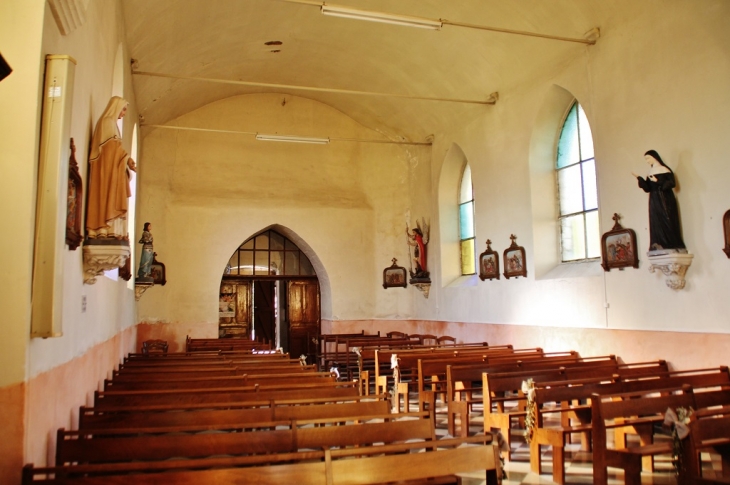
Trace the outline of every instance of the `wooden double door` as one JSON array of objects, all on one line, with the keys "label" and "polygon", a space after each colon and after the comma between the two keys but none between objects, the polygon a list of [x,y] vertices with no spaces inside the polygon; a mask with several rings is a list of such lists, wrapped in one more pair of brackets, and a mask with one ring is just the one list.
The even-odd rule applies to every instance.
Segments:
[{"label": "wooden double door", "polygon": [[233,285],[235,294],[235,317],[228,322],[220,324],[221,336],[249,335],[254,334],[257,339],[275,344],[278,336],[278,344],[294,358],[306,354],[308,363],[314,363],[321,321],[319,285],[317,279],[251,279],[224,282],[224,284]]}]

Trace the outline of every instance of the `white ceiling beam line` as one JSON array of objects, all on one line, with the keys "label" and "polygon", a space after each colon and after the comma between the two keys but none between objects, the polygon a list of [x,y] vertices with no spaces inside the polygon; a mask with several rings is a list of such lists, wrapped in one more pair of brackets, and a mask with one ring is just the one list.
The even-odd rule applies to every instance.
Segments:
[{"label": "white ceiling beam line", "polygon": [[330,142],[349,142],[364,143],[387,144],[419,146],[432,146],[432,142],[417,142],[390,140],[362,139],[356,138],[332,137],[306,137],[291,135],[268,135],[255,132],[193,127],[178,126],[172,125],[146,124],[142,124],[141,128],[155,128],[187,131],[242,135],[255,136],[257,140],[268,141],[296,142],[305,143],[326,144]]},{"label": "white ceiling beam line", "polygon": [[488,105],[492,105],[496,104],[496,100],[493,94],[485,100],[476,100],[420,96],[401,94],[376,92],[330,88],[325,88],[306,86],[272,83],[232,80],[177,75],[144,71],[134,71],[133,69],[132,74],[138,76],[145,76],[216,83],[278,89],[285,90],[297,90],[340,94],[398,98],[416,100],[447,102],[467,104]]},{"label": "white ceiling beam line", "polygon": [[595,45],[596,43],[598,29],[596,28],[592,29],[585,34],[590,38],[576,38],[559,36],[508,29],[472,24],[462,22],[452,21],[445,19],[441,19],[441,22],[445,25],[450,25],[459,27],[503,33],[509,34],[542,38],[552,40],[569,42],[586,44],[587,45]]},{"label": "white ceiling beam line", "polygon": [[[594,45],[597,37],[591,34],[585,38],[576,38],[525,31],[480,25],[448,20],[443,18],[435,19],[398,15],[382,12],[357,9],[310,0],[275,0],[285,2],[319,7],[322,14],[347,18],[365,20],[437,30],[441,30],[443,25],[488,31],[560,41]],[[589,33],[597,31],[594,27]]]}]

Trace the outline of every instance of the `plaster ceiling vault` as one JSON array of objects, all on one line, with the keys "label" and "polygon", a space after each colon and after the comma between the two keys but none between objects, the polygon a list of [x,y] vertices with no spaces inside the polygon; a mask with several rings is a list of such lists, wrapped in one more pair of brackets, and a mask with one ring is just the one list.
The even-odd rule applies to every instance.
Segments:
[{"label": "plaster ceiling vault", "polygon": [[[597,46],[463,28],[447,24],[439,31],[324,16],[317,6],[271,0],[123,0],[129,55],[136,60],[135,70],[169,75],[246,81],[483,101],[494,91],[504,98],[536,74],[584,55]],[[235,85],[134,74],[133,81],[138,110],[147,125],[163,124],[209,103],[238,94],[275,92],[311,98],[336,108],[366,126],[394,140],[424,141],[428,136],[479,117],[495,106]],[[580,39],[608,18],[633,7],[627,2],[587,2],[583,0],[524,0],[517,2],[498,0],[467,0],[451,1],[425,0],[338,0],[337,5],[389,13],[462,22]],[[282,45],[266,45],[271,41],[280,41]],[[216,129],[232,129],[225,126],[209,126]]]}]

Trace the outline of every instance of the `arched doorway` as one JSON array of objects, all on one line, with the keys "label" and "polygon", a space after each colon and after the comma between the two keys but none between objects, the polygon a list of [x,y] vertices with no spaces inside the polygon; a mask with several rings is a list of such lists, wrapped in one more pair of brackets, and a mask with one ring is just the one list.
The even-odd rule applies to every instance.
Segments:
[{"label": "arched doorway", "polygon": [[307,355],[309,363],[315,361],[317,336],[320,332],[320,294],[318,277],[308,257],[291,240],[275,230],[269,229],[256,234],[238,247],[229,260],[221,279],[219,305],[219,338],[236,338],[249,337],[268,342],[281,347],[292,356]]}]

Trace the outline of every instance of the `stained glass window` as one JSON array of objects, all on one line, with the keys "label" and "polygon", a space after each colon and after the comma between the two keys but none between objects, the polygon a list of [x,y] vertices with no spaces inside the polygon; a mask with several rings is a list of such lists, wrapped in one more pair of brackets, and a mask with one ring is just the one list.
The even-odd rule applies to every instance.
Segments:
[{"label": "stained glass window", "polygon": [[470,166],[467,164],[464,169],[460,185],[459,196],[459,236],[461,252],[461,275],[471,275],[476,273],[475,269],[474,216],[474,204],[472,182]]},{"label": "stained glass window", "polygon": [[575,102],[570,109],[563,125],[558,143],[556,163],[560,213],[559,219],[562,261],[566,262],[590,259],[600,257],[600,237],[598,219],[598,202],[596,170],[591,130],[584,111],[579,103]]}]

